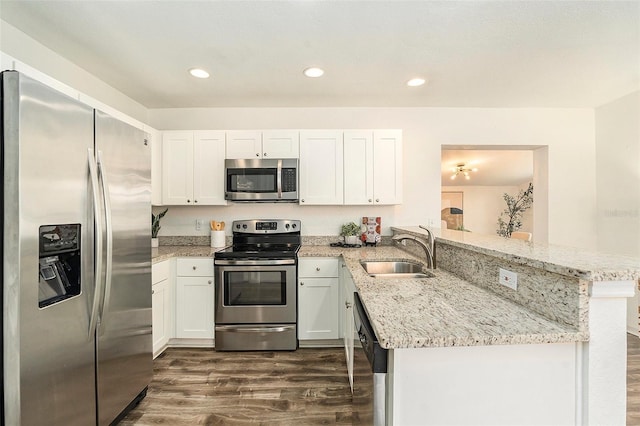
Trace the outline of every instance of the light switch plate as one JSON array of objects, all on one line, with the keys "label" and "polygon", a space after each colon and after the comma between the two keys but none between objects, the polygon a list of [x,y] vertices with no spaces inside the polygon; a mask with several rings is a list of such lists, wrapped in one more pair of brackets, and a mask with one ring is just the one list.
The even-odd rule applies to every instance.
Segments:
[{"label": "light switch plate", "polygon": [[514,290],[517,290],[517,273],[501,268],[499,270],[499,284],[506,286]]}]

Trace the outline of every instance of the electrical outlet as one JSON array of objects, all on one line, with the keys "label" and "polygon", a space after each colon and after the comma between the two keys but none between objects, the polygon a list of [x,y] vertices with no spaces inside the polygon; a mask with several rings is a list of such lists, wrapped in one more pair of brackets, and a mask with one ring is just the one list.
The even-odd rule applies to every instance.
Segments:
[{"label": "electrical outlet", "polygon": [[197,231],[201,230],[203,225],[204,225],[204,220],[200,219],[197,219],[196,222],[196,227],[195,227]]},{"label": "electrical outlet", "polygon": [[505,269],[499,268],[499,284],[506,286],[514,290],[517,290],[517,273]]}]

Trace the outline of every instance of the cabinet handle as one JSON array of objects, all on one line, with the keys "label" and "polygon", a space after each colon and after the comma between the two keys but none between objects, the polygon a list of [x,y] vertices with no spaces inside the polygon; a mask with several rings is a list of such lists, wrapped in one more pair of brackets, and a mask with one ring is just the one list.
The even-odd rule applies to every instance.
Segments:
[{"label": "cabinet handle", "polygon": [[300,201],[303,203],[306,201],[303,199]]},{"label": "cabinet handle", "polygon": [[187,203],[190,203],[191,202],[188,198],[187,201]]},{"label": "cabinet handle", "polygon": [[262,154],[264,155],[262,156],[267,157],[267,153],[266,152]]},{"label": "cabinet handle", "polygon": [[374,200],[371,199],[369,199],[368,202],[370,203]]},{"label": "cabinet handle", "polygon": [[195,270],[196,270],[196,266],[193,266],[192,269]]},{"label": "cabinet handle", "polygon": [[256,157],[259,157],[261,155],[258,153],[256,153]]},{"label": "cabinet handle", "polygon": [[377,203],[381,200],[378,199],[376,199],[376,203]]},{"label": "cabinet handle", "polygon": [[197,203],[199,201],[195,200],[194,199],[194,203]]},{"label": "cabinet handle", "polygon": [[341,263],[341,267],[343,268],[347,266],[346,265],[345,263]]},{"label": "cabinet handle", "polygon": [[155,290],[152,290],[152,294],[155,294]]},{"label": "cabinet handle", "polygon": [[212,280],[208,280],[208,284],[212,284]]},{"label": "cabinet handle", "polygon": [[300,282],[300,285],[303,286],[304,286],[304,282]]},{"label": "cabinet handle", "polygon": [[320,271],[320,268],[318,267],[316,267],[316,271]]},{"label": "cabinet handle", "polygon": [[346,309],[347,309],[351,308],[352,304],[346,301],[345,300],[345,305]]}]

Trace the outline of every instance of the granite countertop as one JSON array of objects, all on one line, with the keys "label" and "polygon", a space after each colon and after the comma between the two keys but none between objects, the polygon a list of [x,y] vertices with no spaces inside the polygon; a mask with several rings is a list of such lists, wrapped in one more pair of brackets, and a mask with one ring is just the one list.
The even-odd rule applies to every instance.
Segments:
[{"label": "granite countertop", "polygon": [[[640,279],[640,259],[636,258],[602,253],[571,247],[530,242],[468,232],[449,230],[442,230],[436,228],[432,230],[436,241],[525,265],[568,276],[591,281],[607,281],[636,280]],[[427,232],[417,226],[391,228],[396,231],[410,233],[425,237]]]},{"label": "granite countertop", "polygon": [[213,258],[214,252],[222,250],[225,248],[214,248],[207,246],[183,245],[162,245],[157,248],[152,248],[152,263],[160,262],[175,257],[209,257]]},{"label": "granite countertop", "polygon": [[349,270],[382,347],[389,349],[433,347],[574,342],[588,340],[588,333],[579,331],[572,327],[551,321],[523,307],[486,290],[469,283],[445,271],[436,269],[434,278],[420,279],[406,279],[370,278],[359,263],[362,259],[393,260],[420,260],[410,254],[395,247],[335,248],[324,246],[302,246],[299,257],[334,257],[342,255]]}]

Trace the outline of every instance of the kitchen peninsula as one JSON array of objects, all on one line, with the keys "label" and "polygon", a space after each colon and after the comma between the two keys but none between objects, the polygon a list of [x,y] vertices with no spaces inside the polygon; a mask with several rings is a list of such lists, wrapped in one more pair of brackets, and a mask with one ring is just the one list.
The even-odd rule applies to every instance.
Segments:
[{"label": "kitchen peninsula", "polygon": [[[363,302],[381,345],[389,351],[387,406],[391,424],[625,424],[626,327],[624,306],[640,276],[640,266],[637,259],[603,256],[582,251],[462,232],[435,230],[437,268],[432,279],[378,279],[369,277],[360,264],[361,260],[424,260],[422,249],[413,252],[410,243],[404,248],[385,246],[351,249],[314,245],[313,237],[304,239],[299,257],[342,257]],[[213,251],[206,247],[161,247],[157,253],[159,260],[171,256],[212,256]],[[517,273],[518,283],[516,290],[497,284],[499,268]],[[426,238],[426,233],[418,227],[397,227],[394,232]]]},{"label": "kitchen peninsula", "polygon": [[[436,263],[440,273],[444,270],[477,287],[485,288],[535,315],[549,320],[563,330],[558,333],[540,328],[538,333],[509,335],[509,330],[499,331],[508,323],[525,324],[529,318],[520,314],[500,320],[481,317],[469,318],[467,328],[457,328],[445,318],[439,328],[449,328],[452,336],[420,345],[404,344],[393,348],[390,364],[398,368],[389,372],[393,398],[390,402],[394,424],[409,424],[420,417],[428,423],[555,424],[624,424],[626,403],[626,298],[632,296],[640,275],[639,259],[597,254],[573,248],[537,244],[457,231],[436,231]],[[458,293],[466,293],[466,287],[459,286],[441,299],[443,310],[456,316],[462,312],[452,301]],[[518,273],[517,291],[498,284],[500,268]],[[373,317],[378,304],[366,299],[377,299],[370,287],[362,286],[363,299]],[[417,227],[402,227],[393,231],[426,237],[425,231]],[[496,308],[484,301],[476,311],[486,313]],[[385,324],[372,320],[377,333],[385,335]],[[415,407],[422,407],[423,414],[415,412]]]}]

